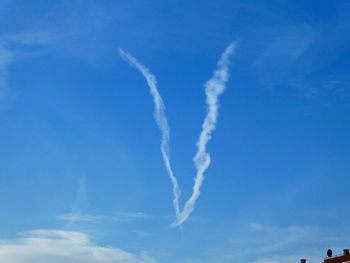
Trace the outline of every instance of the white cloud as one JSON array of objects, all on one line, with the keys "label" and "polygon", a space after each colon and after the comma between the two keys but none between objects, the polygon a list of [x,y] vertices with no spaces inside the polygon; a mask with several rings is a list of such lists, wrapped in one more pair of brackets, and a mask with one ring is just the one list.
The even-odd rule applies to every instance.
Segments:
[{"label": "white cloud", "polygon": [[85,234],[80,232],[56,230],[34,230],[23,234],[23,237],[13,240],[0,240],[0,262],[23,263],[38,263],[42,262],[59,263],[102,263],[106,262],[113,263],[154,263],[156,261],[143,252],[137,255],[127,252],[119,248],[107,247],[98,246],[90,241],[89,237]]}]

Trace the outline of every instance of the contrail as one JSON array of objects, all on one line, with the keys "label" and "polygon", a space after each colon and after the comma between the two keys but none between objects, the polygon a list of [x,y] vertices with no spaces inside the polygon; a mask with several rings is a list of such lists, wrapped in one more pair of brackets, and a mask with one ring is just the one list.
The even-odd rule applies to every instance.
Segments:
[{"label": "contrail", "polygon": [[185,204],[184,209],[180,212],[179,205],[180,189],[176,178],[173,173],[170,163],[169,152],[169,145],[170,131],[165,113],[165,107],[157,88],[157,84],[155,76],[151,73],[149,69],[139,62],[131,55],[119,49],[120,55],[132,66],[138,69],[143,75],[147,82],[154,101],[155,106],[154,117],[162,135],[161,144],[161,150],[165,165],[173,186],[174,197],[173,202],[177,220],[173,224],[173,226],[180,226],[186,221],[194,209],[196,201],[200,194],[200,188],[204,179],[204,173],[210,164],[210,155],[206,151],[206,146],[211,137],[211,132],[215,129],[218,115],[218,96],[223,93],[226,87],[225,85],[229,78],[229,58],[233,53],[236,46],[236,42],[232,42],[225,50],[217,64],[217,69],[214,71],[213,76],[205,85],[206,99],[208,110],[206,117],[202,125],[202,130],[197,143],[197,152],[193,159],[197,170],[195,181],[193,188],[193,192],[191,196]]},{"label": "contrail", "polygon": [[121,57],[125,59],[129,64],[139,70],[145,78],[150,89],[150,92],[153,97],[154,105],[155,103],[154,117],[157,124],[161,132],[161,151],[165,165],[173,186],[173,192],[174,196],[173,203],[176,215],[177,219],[180,213],[179,209],[179,205],[180,189],[176,178],[173,173],[170,163],[169,151],[169,147],[170,131],[166,116],[164,103],[161,97],[157,88],[157,82],[155,77],[146,66],[139,62],[131,55],[125,52],[119,48],[119,52]]},{"label": "contrail", "polygon": [[206,99],[208,110],[206,117],[202,125],[202,129],[197,144],[197,152],[193,159],[197,170],[195,181],[193,188],[193,193],[186,203],[183,210],[177,217],[177,221],[172,225],[178,226],[185,222],[195,208],[195,203],[200,194],[200,188],[204,179],[204,173],[210,164],[210,155],[206,151],[206,146],[211,137],[211,132],[215,129],[218,115],[218,96],[223,93],[226,87],[225,85],[229,78],[229,66],[230,62],[229,59],[233,52],[236,46],[236,42],[232,42],[222,54],[220,59],[217,64],[217,69],[215,70],[211,79],[207,81],[205,85]]}]

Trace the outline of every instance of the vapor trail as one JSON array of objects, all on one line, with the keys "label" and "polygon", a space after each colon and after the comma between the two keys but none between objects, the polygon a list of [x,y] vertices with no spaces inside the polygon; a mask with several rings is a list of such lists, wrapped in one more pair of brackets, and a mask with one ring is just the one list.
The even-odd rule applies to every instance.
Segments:
[{"label": "vapor trail", "polygon": [[215,70],[211,79],[207,81],[205,85],[206,99],[208,110],[206,117],[202,125],[202,129],[197,144],[197,152],[193,159],[197,170],[195,181],[193,188],[193,193],[186,203],[182,212],[181,211],[173,225],[178,226],[185,222],[194,209],[196,200],[197,200],[200,194],[200,188],[204,179],[204,173],[210,164],[210,155],[206,151],[206,146],[211,137],[211,132],[215,129],[218,115],[218,96],[223,93],[226,87],[225,85],[229,78],[229,66],[230,62],[229,59],[233,52],[236,46],[236,42],[232,42],[222,54],[220,59],[217,64],[217,69]]},{"label": "vapor trail", "polygon": [[176,178],[173,173],[170,163],[169,151],[169,147],[170,131],[167,120],[165,111],[165,107],[162,99],[158,91],[157,86],[157,82],[155,77],[146,66],[139,62],[131,55],[125,52],[121,49],[119,49],[120,56],[126,60],[129,64],[139,70],[145,78],[150,89],[150,92],[153,97],[154,105],[155,103],[154,116],[155,120],[161,132],[161,151],[165,165],[173,186],[173,192],[174,196],[173,203],[175,212],[178,219],[180,213],[179,209],[179,205],[180,189]]},{"label": "vapor trail", "polygon": [[161,144],[161,151],[166,168],[172,183],[174,196],[173,203],[177,219],[172,226],[180,226],[186,221],[194,209],[196,201],[200,195],[200,191],[204,178],[204,173],[210,164],[210,155],[206,151],[206,146],[211,137],[212,132],[216,128],[216,124],[218,115],[218,96],[223,93],[226,87],[225,85],[229,78],[229,58],[233,53],[236,46],[236,42],[232,42],[222,54],[220,59],[217,64],[217,69],[215,70],[211,79],[207,81],[205,85],[206,99],[208,110],[207,114],[202,125],[202,129],[197,144],[197,151],[193,159],[197,172],[192,194],[185,204],[184,209],[180,212],[179,205],[180,189],[176,178],[173,173],[170,163],[169,152],[169,146],[170,130],[167,121],[165,111],[165,107],[157,88],[157,84],[155,76],[151,73],[149,69],[139,62],[131,55],[119,49],[120,55],[132,66],[139,70],[145,78],[147,82],[155,104],[154,117],[162,135]]}]

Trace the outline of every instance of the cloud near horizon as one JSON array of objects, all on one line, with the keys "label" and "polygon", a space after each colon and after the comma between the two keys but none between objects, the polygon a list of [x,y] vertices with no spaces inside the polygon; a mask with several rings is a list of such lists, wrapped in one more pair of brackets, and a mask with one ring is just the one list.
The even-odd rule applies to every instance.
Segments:
[{"label": "cloud near horizon", "polygon": [[147,253],[142,252],[138,255],[127,252],[119,248],[107,247],[99,246],[91,242],[89,236],[83,233],[75,231],[51,230],[47,230],[40,229],[23,233],[21,238],[12,240],[0,240],[0,262],[23,263],[36,263],[40,262],[61,263],[103,263],[107,262],[112,263],[155,263],[156,261],[148,256]]}]

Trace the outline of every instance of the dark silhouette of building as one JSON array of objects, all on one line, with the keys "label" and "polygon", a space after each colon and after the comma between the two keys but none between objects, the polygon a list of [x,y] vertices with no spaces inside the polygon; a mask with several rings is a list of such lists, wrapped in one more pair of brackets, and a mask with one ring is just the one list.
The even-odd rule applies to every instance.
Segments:
[{"label": "dark silhouette of building", "polygon": [[[333,256],[332,250],[329,249],[327,252],[327,256],[324,260],[324,263],[350,263],[350,256],[349,249],[345,249],[343,250],[343,254],[339,255],[335,255]],[[300,263],[306,263],[306,259],[302,259],[301,258]]]},{"label": "dark silhouette of building", "polygon": [[344,249],[342,255],[338,255],[332,256],[332,253],[329,254],[327,258],[324,259],[324,263],[350,263],[350,256],[349,249]]}]

